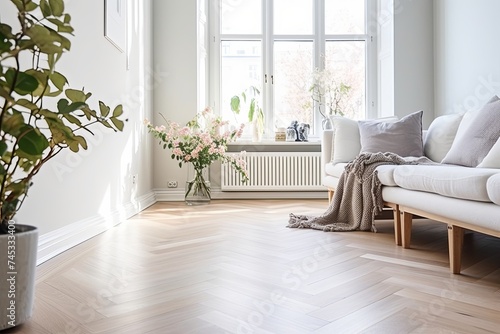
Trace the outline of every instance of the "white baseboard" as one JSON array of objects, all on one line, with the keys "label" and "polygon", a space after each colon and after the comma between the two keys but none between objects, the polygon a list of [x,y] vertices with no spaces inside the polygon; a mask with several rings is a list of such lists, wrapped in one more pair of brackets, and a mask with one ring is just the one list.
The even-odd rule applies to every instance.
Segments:
[{"label": "white baseboard", "polygon": [[95,236],[110,229],[155,203],[157,200],[154,191],[132,201],[105,216],[97,215],[68,225],[40,236],[38,244],[37,265],[38,265],[79,244],[90,239]]},{"label": "white baseboard", "polygon": [[[324,191],[296,191],[262,192],[258,191],[238,192],[224,192],[219,189],[212,189],[211,195],[212,199],[324,199],[328,198],[326,187]],[[184,201],[184,194],[183,190],[178,190],[156,189],[155,192],[157,201]]]}]

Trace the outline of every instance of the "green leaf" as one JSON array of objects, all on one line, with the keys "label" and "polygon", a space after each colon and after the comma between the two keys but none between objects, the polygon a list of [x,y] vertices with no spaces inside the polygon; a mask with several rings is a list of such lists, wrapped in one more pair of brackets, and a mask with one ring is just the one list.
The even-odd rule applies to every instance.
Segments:
[{"label": "green leaf", "polygon": [[70,140],[69,142],[68,140],[68,145],[71,151],[75,153],[79,151],[79,145],[78,141],[74,140]]},{"label": "green leaf", "polygon": [[38,156],[42,155],[44,151],[49,145],[47,138],[36,129],[30,126],[26,126],[23,130],[23,134],[19,140],[18,145],[19,145],[19,149],[28,154],[34,156]]},{"label": "green leaf", "polygon": [[118,117],[122,115],[123,113],[123,107],[122,105],[118,105],[117,108],[116,106],[113,112],[113,117]]},{"label": "green leaf", "polygon": [[38,108],[38,106],[30,101],[26,99],[19,99],[16,104],[17,105],[22,106],[32,111],[37,110]]},{"label": "green leaf", "polygon": [[239,114],[240,110],[240,101],[241,103],[239,96],[233,96],[230,101],[231,109],[234,113]]},{"label": "green leaf", "polygon": [[[13,68],[9,68],[5,74],[5,77],[9,86],[12,87],[14,84],[14,91],[21,95],[26,95],[36,90],[39,84],[36,78],[30,75],[23,72],[18,72],[16,77],[16,72]],[[14,82],[15,79],[15,84]]]},{"label": "green leaf", "polygon": [[38,87],[32,93],[31,91],[31,95],[36,96],[42,96],[42,93],[45,97],[46,96],[50,93],[48,87],[46,88],[48,80],[49,80],[48,71],[44,72],[32,69],[30,69],[25,72],[37,79],[38,83]]},{"label": "green leaf", "polygon": [[93,118],[91,117],[95,117],[95,111],[91,110],[88,106],[86,106],[81,109],[82,110],[84,114],[88,121],[89,120]]},{"label": "green leaf", "polygon": [[65,92],[66,96],[73,102],[85,102],[87,99],[87,97],[83,91],[79,90],[71,89],[67,89]]},{"label": "green leaf", "polygon": [[82,124],[80,120],[72,115],[68,113],[65,113],[64,116],[67,120],[73,124],[78,125],[76,126],[81,126]]},{"label": "green leaf", "polygon": [[109,124],[109,122],[105,120],[100,122],[102,123],[100,124],[102,124],[106,127],[112,129],[114,128]]},{"label": "green leaf", "polygon": [[38,47],[42,53],[49,53],[47,54],[61,52],[61,47],[54,44],[58,39],[51,35],[51,31],[43,26],[38,25],[34,25],[26,30],[26,35],[31,38],[30,42],[34,43]]},{"label": "green leaf", "polygon": [[44,17],[47,17],[52,16],[52,11],[50,6],[47,0],[41,0],[40,3],[40,8]]},{"label": "green leaf", "polygon": [[23,2],[22,0],[11,0],[12,4],[13,2],[16,7],[17,7],[18,11],[24,11],[24,7]]},{"label": "green leaf", "polygon": [[8,148],[7,144],[2,140],[1,142],[0,140],[0,156],[3,156],[7,150]]},{"label": "green leaf", "polygon": [[50,75],[50,79],[56,88],[58,88],[61,92],[64,88],[64,87],[67,83],[68,82],[65,76],[58,72],[54,72]]},{"label": "green leaf", "polygon": [[49,54],[51,55],[47,55],[47,60],[49,67],[49,68],[51,71],[54,70],[56,61],[56,58],[54,54]]},{"label": "green leaf", "polygon": [[255,99],[252,99],[250,105],[249,113],[248,114],[248,118],[249,122],[252,122],[254,118],[255,108]]},{"label": "green leaf", "polygon": [[107,117],[110,111],[110,108],[101,101],[99,101],[99,105],[101,114],[103,117]]},{"label": "green leaf", "polygon": [[26,8],[25,6],[27,12],[30,12],[38,8],[39,6],[35,3],[30,1],[30,2],[26,4]]},{"label": "green leaf", "polygon": [[68,100],[66,99],[60,99],[57,104],[58,109],[60,114],[68,114],[80,109],[84,106],[87,104],[84,102],[74,102],[70,104]]},{"label": "green leaf", "polygon": [[52,10],[54,16],[59,17],[63,15],[64,9],[64,4],[62,0],[49,0],[49,3]]},{"label": "green leaf", "polygon": [[15,136],[19,135],[21,129],[24,125],[25,124],[24,119],[21,113],[17,111],[15,111],[11,114],[7,113],[4,114],[4,119],[2,123],[2,129],[3,131],[12,135]]},{"label": "green leaf", "polygon": [[[67,38],[59,34],[58,34],[60,45],[61,43],[61,47],[68,51],[70,50],[71,46],[71,41]],[[62,54],[60,54],[59,57],[60,58]]]},{"label": "green leaf", "polygon": [[12,35],[11,31],[11,27],[3,24],[0,24],[0,51],[5,52],[10,51],[13,45],[10,41],[9,39],[13,39],[14,38]]},{"label": "green leaf", "polygon": [[82,136],[75,136],[75,140],[79,143],[82,148],[86,150],[88,149],[88,147],[86,139]]},{"label": "green leaf", "polygon": [[2,23],[0,23],[0,35],[2,35],[6,38],[9,39],[13,39],[16,37],[12,32],[12,27],[6,24]]},{"label": "green leaf", "polygon": [[70,25],[65,23],[58,19],[54,18],[48,18],[47,20],[57,26],[57,31],[61,33],[72,33],[74,30]]},{"label": "green leaf", "polygon": [[58,109],[59,113],[63,114],[68,106],[69,106],[69,101],[65,99],[60,99],[57,104]]},{"label": "green leaf", "polygon": [[65,14],[64,17],[64,23],[66,24],[70,24],[71,18],[70,14]]},{"label": "green leaf", "polygon": [[113,118],[110,119],[111,121],[119,131],[123,131],[124,126],[124,122],[118,119],[113,117]]},{"label": "green leaf", "polygon": [[16,101],[10,96],[10,95],[8,91],[6,90],[0,85],[0,97],[1,97],[13,103]]}]

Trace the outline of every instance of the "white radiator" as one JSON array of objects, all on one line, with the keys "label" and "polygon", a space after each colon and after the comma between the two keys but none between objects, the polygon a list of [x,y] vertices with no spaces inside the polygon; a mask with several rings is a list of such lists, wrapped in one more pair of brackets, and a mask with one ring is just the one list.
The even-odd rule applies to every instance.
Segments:
[{"label": "white radiator", "polygon": [[243,183],[240,175],[229,164],[222,164],[221,171],[221,191],[308,191],[325,190],[325,187],[321,185],[321,152],[247,152],[245,157],[249,178],[247,182]]}]

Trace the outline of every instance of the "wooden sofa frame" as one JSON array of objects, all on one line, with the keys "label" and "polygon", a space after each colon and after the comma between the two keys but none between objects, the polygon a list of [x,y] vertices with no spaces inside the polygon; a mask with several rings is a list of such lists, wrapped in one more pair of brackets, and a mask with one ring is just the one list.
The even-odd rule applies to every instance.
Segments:
[{"label": "wooden sofa frame", "polygon": [[[424,211],[406,206],[404,206],[394,203],[384,202],[384,206],[392,209],[393,213],[395,237],[395,243],[400,246],[406,249],[410,249],[412,224],[414,217],[424,218],[447,224],[448,232],[448,243],[449,253],[450,271],[454,274],[460,274],[461,268],[462,253],[464,236],[464,230],[469,230],[493,236],[500,238],[500,232],[490,229],[467,223],[462,222],[438,215],[428,213]],[[333,197],[334,189],[328,189],[328,196],[330,202]]]}]

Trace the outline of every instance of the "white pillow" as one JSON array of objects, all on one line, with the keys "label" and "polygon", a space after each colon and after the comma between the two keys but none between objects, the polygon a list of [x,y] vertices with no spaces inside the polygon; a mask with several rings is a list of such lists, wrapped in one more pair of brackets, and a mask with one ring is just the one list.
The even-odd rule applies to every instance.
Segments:
[{"label": "white pillow", "polygon": [[[332,147],[333,147],[332,164],[342,163],[346,163],[355,159],[359,154],[361,149],[361,145],[359,127],[357,121],[343,117],[332,115],[330,119],[334,132]],[[395,116],[376,119],[377,121],[390,122],[395,122],[399,119]]]},{"label": "white pillow", "polygon": [[481,163],[500,137],[500,98],[493,96],[470,120],[469,124],[463,125],[466,127],[462,132],[462,125],[460,126],[454,141],[449,151],[442,161],[442,163],[460,165],[470,167],[476,167]]},{"label": "white pillow", "polygon": [[428,129],[424,141],[424,155],[436,162],[441,162],[451,147],[459,127],[464,116],[464,112],[459,114],[452,114],[440,116],[433,120]]},{"label": "white pillow", "polygon": [[331,123],[334,129],[333,144],[333,151],[332,162],[333,164],[350,162],[359,154],[361,147],[359,130],[357,121],[339,116],[331,116]]},{"label": "white pillow", "polygon": [[500,170],[500,139],[498,139],[494,145],[483,160],[482,161],[477,167],[482,168],[499,168]]}]

